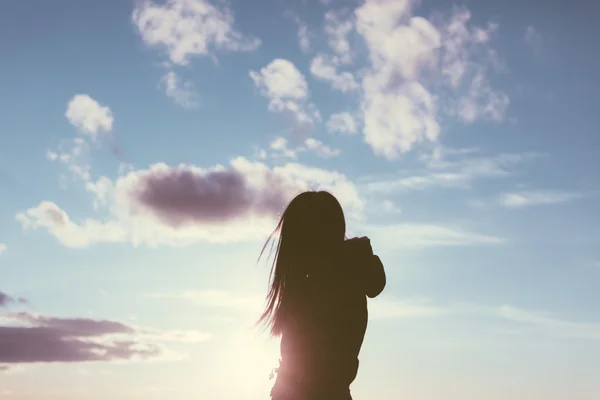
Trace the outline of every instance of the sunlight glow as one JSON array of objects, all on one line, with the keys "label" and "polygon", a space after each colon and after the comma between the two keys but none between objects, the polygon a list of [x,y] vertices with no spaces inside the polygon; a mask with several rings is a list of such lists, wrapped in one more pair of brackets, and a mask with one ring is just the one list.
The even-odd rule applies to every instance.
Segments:
[{"label": "sunlight glow", "polygon": [[279,340],[268,338],[267,334],[261,334],[255,329],[246,328],[239,331],[233,336],[231,345],[227,354],[227,361],[231,368],[231,377],[241,392],[249,398],[268,398],[268,393],[274,381],[269,380],[269,376],[273,368],[277,367],[279,362]]}]

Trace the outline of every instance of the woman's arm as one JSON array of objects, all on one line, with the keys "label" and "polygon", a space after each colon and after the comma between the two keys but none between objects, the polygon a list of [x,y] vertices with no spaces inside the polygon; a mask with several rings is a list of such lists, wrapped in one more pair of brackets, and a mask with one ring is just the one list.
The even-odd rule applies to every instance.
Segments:
[{"label": "woman's arm", "polygon": [[348,255],[351,262],[355,267],[358,274],[356,277],[359,281],[368,297],[371,298],[377,297],[384,289],[386,285],[386,276],[383,264],[378,256],[373,254],[373,250],[368,237],[348,239],[346,245],[349,251]]},{"label": "woman's arm", "polygon": [[386,277],[385,270],[383,264],[380,259],[377,255],[373,255],[369,264],[366,269],[365,284],[365,290],[366,294],[369,298],[373,298],[378,296],[384,289],[386,285]]}]

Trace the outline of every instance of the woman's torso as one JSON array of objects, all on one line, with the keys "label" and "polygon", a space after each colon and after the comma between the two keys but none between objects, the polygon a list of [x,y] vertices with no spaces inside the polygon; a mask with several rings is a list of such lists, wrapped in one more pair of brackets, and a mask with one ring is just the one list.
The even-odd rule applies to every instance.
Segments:
[{"label": "woman's torso", "polygon": [[312,400],[323,397],[329,400],[350,398],[349,387],[356,377],[359,363],[358,358],[366,330],[368,321],[367,300],[356,273],[355,260],[340,259],[334,274],[309,274],[305,282],[303,298],[282,332],[281,347],[282,358],[275,390],[300,392],[298,399]]}]

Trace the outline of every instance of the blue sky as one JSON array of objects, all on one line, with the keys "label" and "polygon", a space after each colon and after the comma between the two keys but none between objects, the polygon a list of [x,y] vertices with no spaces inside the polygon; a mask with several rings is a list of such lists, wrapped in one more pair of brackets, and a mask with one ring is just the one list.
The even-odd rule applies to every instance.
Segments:
[{"label": "blue sky", "polygon": [[278,213],[297,191],[316,187],[331,190],[344,205],[350,235],[368,235],[387,268],[388,286],[383,294],[369,303],[371,319],[361,356],[361,369],[352,389],[357,399],[596,399],[600,390],[600,326],[596,285],[600,274],[597,157],[596,75],[600,62],[594,39],[598,34],[591,2],[575,5],[471,1],[460,3],[377,0],[234,1],[200,0],[81,2],[4,1],[0,3],[0,87],[0,399],[118,399],[149,398],[267,399],[268,375],[278,356],[277,343],[251,329],[267,289],[267,267],[255,261]]}]

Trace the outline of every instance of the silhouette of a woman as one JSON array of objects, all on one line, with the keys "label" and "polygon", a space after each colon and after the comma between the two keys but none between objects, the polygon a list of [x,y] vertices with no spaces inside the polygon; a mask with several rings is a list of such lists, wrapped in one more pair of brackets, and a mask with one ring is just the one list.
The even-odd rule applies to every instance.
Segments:
[{"label": "silhouette of a woman", "polygon": [[292,200],[284,212],[275,230],[261,251],[261,255],[275,234],[280,233],[272,266],[266,308],[259,321],[269,327],[273,337],[281,336],[281,357],[276,380],[271,392],[271,400],[351,400],[350,385],[356,377],[359,363],[358,357],[368,322],[367,297],[376,297],[384,289],[386,282],[385,272],[379,257],[373,254],[369,240],[365,237],[345,240],[346,225],[342,208],[334,196],[324,191],[300,193]]}]

